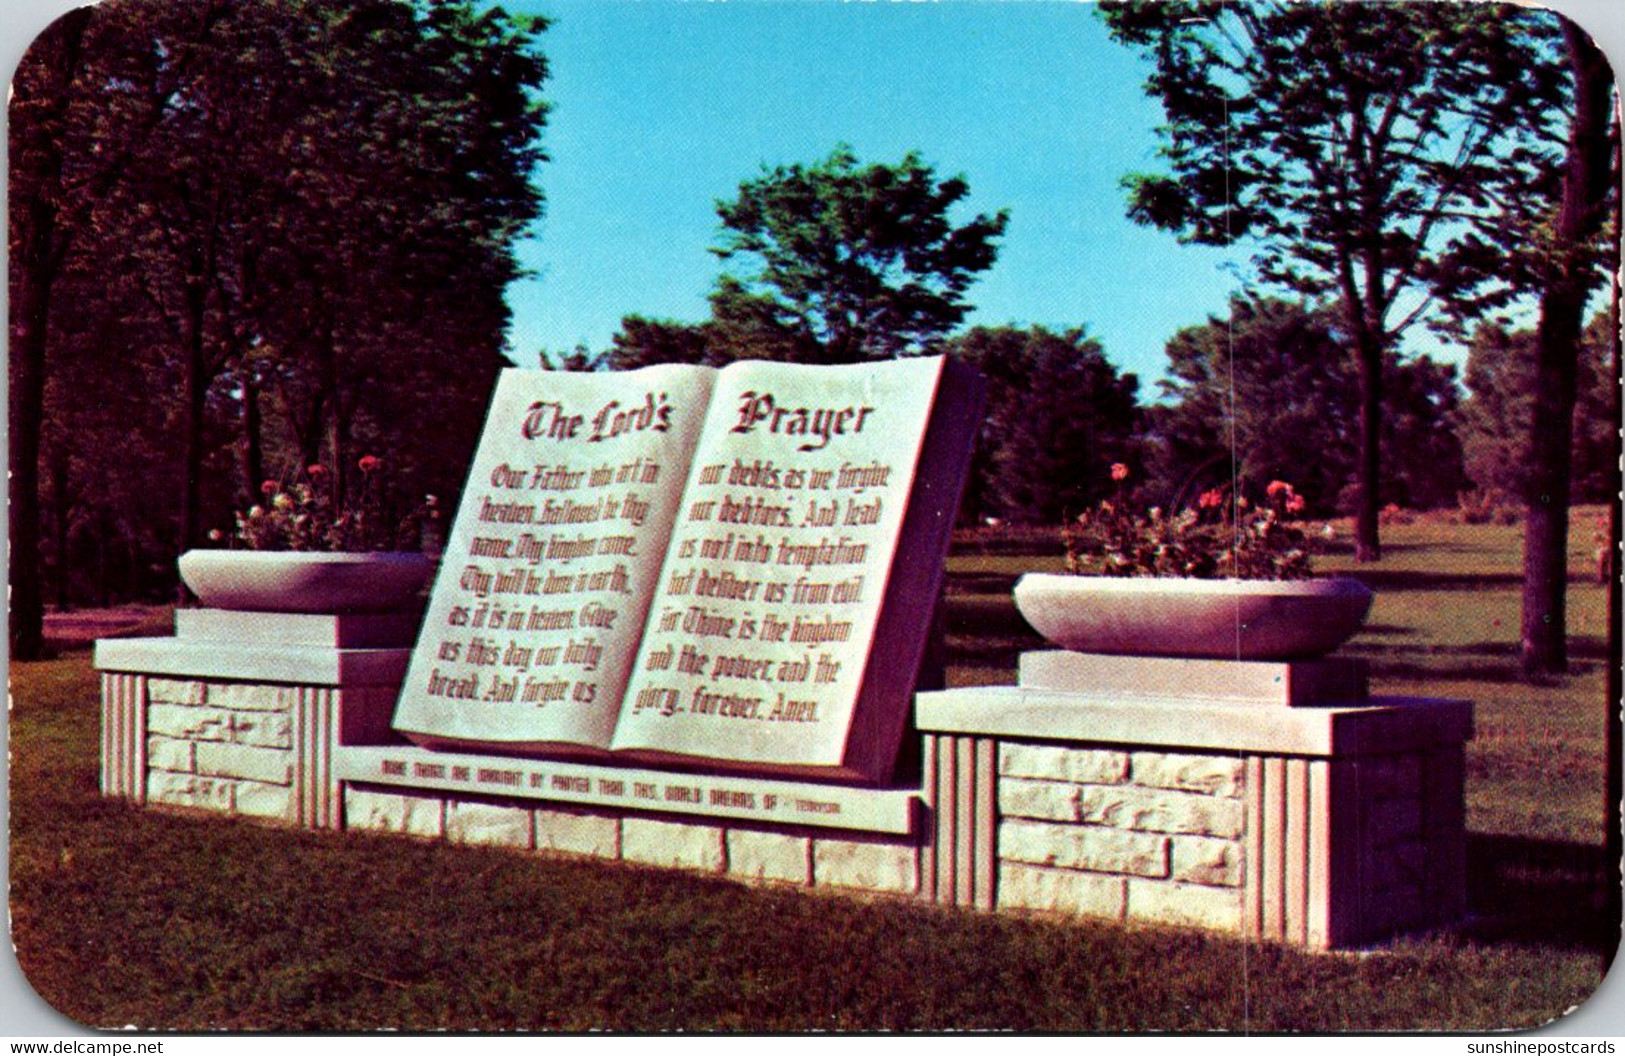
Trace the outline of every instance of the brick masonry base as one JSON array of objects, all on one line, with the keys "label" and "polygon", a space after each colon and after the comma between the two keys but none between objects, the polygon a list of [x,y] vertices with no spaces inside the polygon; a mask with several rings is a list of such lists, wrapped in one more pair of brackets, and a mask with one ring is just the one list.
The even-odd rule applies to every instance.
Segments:
[{"label": "brick masonry base", "polygon": [[[845,826],[689,808],[683,813],[560,799],[536,773],[510,795],[364,779],[384,744],[407,758],[438,758],[400,743],[388,731],[401,665],[378,650],[337,650],[321,665],[248,649],[233,676],[231,650],[150,638],[97,651],[103,674],[103,792],[144,804],[200,809],[313,828],[352,829],[686,870],[757,882],[913,897],[945,905],[1194,927],[1315,948],[1355,945],[1456,920],[1464,907],[1463,743],[1471,734],[1471,707],[1458,701],[1367,701],[1348,707],[1230,699],[1211,704],[1189,694],[1135,697],[1130,660],[1076,667],[1109,674],[1109,698],[1049,677],[1070,662],[1023,663],[1038,684],[921,693],[914,716],[923,736],[923,775],[918,788],[830,793],[827,786],[805,785],[807,796],[843,802]],[[1197,685],[1204,677],[1271,681],[1268,671],[1197,668],[1187,672]],[[1301,685],[1337,684],[1349,671],[1285,671]],[[757,800],[780,800],[796,786],[763,781]],[[316,671],[319,685],[288,680],[285,671]],[[732,777],[724,802],[738,803],[744,781]],[[1181,672],[1162,666],[1152,673],[1163,687]]]}]

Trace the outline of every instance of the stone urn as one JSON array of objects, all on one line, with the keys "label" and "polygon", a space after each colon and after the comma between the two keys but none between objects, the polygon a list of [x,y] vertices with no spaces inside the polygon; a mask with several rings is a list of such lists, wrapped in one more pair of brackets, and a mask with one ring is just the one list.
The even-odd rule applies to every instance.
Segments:
[{"label": "stone urn", "polygon": [[1093,653],[1190,658],[1261,660],[1292,660],[1319,657],[1335,649],[1361,628],[1374,598],[1369,588],[1356,580],[1337,578],[1283,581],[1122,578],[1033,573],[1019,579],[1013,592],[1018,609],[1029,624],[1050,642],[1067,650]]},{"label": "stone urn", "polygon": [[338,614],[412,611],[421,606],[424,590],[436,568],[435,560],[422,554],[403,552],[305,552],[214,550],[194,550],[183,553],[177,562],[181,578],[205,606],[222,609],[273,612]]}]

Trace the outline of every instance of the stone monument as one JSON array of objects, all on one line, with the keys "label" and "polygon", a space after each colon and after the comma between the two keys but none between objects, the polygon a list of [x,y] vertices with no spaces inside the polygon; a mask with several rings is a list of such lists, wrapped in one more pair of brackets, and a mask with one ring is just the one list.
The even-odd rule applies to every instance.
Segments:
[{"label": "stone monument", "polygon": [[[1347,945],[1455,919],[1463,903],[1462,743],[1472,733],[1469,704],[1368,698],[1361,667],[1346,661],[1187,661],[1043,651],[1023,656],[1018,686],[919,691],[951,530],[977,419],[977,382],[943,359],[841,368],[743,362],[720,370],[672,366],[603,375],[511,371],[501,381],[427,608],[395,613],[178,611],[176,637],[99,641],[95,664],[103,673],[103,793],[143,804],[203,809],[322,829],[358,828],[711,872],[747,880],[896,894],[951,905],[1190,925],[1314,947]],[[919,773],[896,766],[911,721],[921,750]]]}]

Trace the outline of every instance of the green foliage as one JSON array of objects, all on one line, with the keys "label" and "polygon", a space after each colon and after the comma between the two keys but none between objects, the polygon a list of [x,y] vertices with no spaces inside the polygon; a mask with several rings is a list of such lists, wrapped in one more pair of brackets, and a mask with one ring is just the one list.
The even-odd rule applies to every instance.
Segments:
[{"label": "green foliage", "polygon": [[723,273],[710,298],[725,358],[754,357],[837,363],[886,358],[923,350],[962,320],[969,309],[962,297],[977,275],[991,267],[1008,213],[982,214],[956,226],[949,214],[969,195],[969,185],[960,176],[941,179],[912,152],[895,164],[862,164],[844,145],[818,164],[778,166],[742,183],[736,200],[718,203],[723,239],[713,251],[724,261],[748,266],[744,274]]},{"label": "green foliage", "polygon": [[723,365],[727,360],[723,358],[713,339],[715,327],[712,323],[691,324],[670,320],[650,319],[636,314],[623,317],[621,328],[612,338],[612,345],[606,357],[610,369],[627,370],[662,363],[677,363]]},{"label": "green foliage", "polygon": [[[1291,479],[1311,510],[1327,513],[1348,511],[1357,470],[1360,387],[1358,371],[1340,342],[1339,313],[1276,299],[1236,297],[1227,316],[1179,332],[1167,345],[1169,378],[1161,383],[1163,401],[1149,409],[1151,471],[1163,488],[1156,500],[1173,509],[1190,503],[1196,492],[1220,482],[1233,482],[1245,492],[1260,494],[1270,480]],[[1386,474],[1384,501],[1421,509],[1453,504],[1462,485],[1461,454],[1448,420],[1457,400],[1454,369],[1421,356],[1405,362],[1388,355],[1381,442]]]},{"label": "green foliage", "polygon": [[[1101,7],[1114,38],[1147,54],[1155,64],[1146,89],[1163,103],[1169,122],[1161,129],[1171,173],[1131,176],[1131,216],[1200,243],[1225,245],[1252,238],[1260,276],[1304,295],[1342,297],[1353,315],[1383,326],[1384,345],[1410,320],[1382,324],[1402,295],[1417,285],[1452,240],[1444,222],[1480,213],[1503,152],[1514,148],[1516,132],[1561,98],[1562,80],[1548,48],[1557,23],[1551,15],[1507,5],[1356,4],[1257,2],[1239,6],[1209,0],[1109,0]],[[1350,282],[1348,266],[1381,285]]]},{"label": "green foliage", "polygon": [[[1529,438],[1533,409],[1536,334],[1529,331],[1510,332],[1494,324],[1484,324],[1473,334],[1464,379],[1470,394],[1455,413],[1455,428],[1461,437],[1467,474],[1479,490],[1506,501],[1521,502],[1527,493]],[[1577,502],[1600,502],[1609,499],[1618,448],[1618,429],[1612,399],[1617,382],[1610,368],[1612,345],[1606,313],[1599,313],[1587,326],[1581,348],[1572,452],[1572,495]]]},{"label": "green foliage", "polygon": [[976,327],[946,342],[945,351],[977,368],[989,382],[986,409],[965,506],[973,516],[1053,525],[1103,497],[1108,467],[1115,462],[1138,462],[1136,432],[1142,414],[1137,402],[1138,378],[1121,373],[1106,359],[1100,343],[1081,328],[1055,333],[1044,328]]},{"label": "green foliage", "polygon": [[[547,71],[536,37],[546,23],[463,0],[365,0],[340,6],[307,0],[261,0],[225,5],[201,1],[111,0],[92,9],[75,50],[29,60],[71,67],[54,81],[31,70],[26,82],[34,91],[12,133],[30,144],[49,136],[61,166],[13,185],[14,217],[43,201],[55,204],[56,267],[28,273],[74,311],[51,311],[45,320],[50,379],[41,417],[46,463],[62,466],[46,492],[66,528],[48,549],[61,578],[75,533],[140,547],[143,563],[161,566],[257,493],[259,482],[320,461],[332,467],[337,497],[353,486],[355,457],[366,450],[388,450],[402,494],[457,494],[502,354],[508,312],[503,287],[520,273],[512,245],[541,212],[534,179],[548,109],[538,93]],[[117,443],[130,474],[106,472],[108,444]]]},{"label": "green foliage", "polygon": [[1434,304],[1425,294],[1446,282],[1464,226],[1493,213],[1507,155],[1523,150],[1523,132],[1546,118],[1562,99],[1562,77],[1550,46],[1558,21],[1548,13],[1508,5],[1299,3],[1270,0],[1241,5],[1204,0],[1107,0],[1100,7],[1115,38],[1147,56],[1154,65],[1146,90],[1162,102],[1168,120],[1161,130],[1169,172],[1129,176],[1129,216],[1205,245],[1250,242],[1256,274],[1270,285],[1340,305],[1346,344],[1359,365],[1360,405],[1357,541],[1363,560],[1379,557],[1377,523],[1384,358],[1400,335]]}]

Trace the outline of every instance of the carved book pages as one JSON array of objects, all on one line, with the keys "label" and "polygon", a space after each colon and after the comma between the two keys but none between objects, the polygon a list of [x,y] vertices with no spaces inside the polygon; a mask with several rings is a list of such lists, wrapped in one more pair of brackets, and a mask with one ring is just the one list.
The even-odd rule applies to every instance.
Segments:
[{"label": "carved book pages", "polygon": [[601,753],[610,743],[716,371],[687,365],[664,365],[615,375],[507,369],[499,379],[397,706],[394,726],[416,742],[436,747],[548,750],[563,754]]},{"label": "carved book pages", "polygon": [[[504,373],[396,714],[396,726],[419,743],[563,757],[598,751],[643,764],[873,782],[890,779],[938,595],[946,550],[977,425],[981,387],[973,372],[939,357],[838,367],[743,361],[722,369],[663,367],[621,374]],[[691,405],[708,400],[702,423]]]}]

